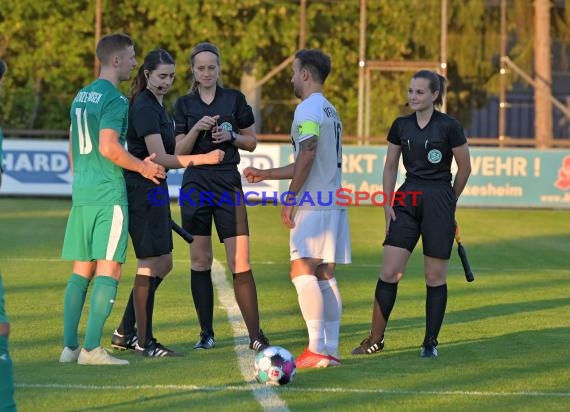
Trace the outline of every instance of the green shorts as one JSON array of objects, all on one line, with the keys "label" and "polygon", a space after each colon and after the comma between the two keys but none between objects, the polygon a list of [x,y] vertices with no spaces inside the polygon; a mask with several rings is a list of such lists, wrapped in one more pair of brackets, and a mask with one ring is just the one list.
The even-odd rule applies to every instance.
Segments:
[{"label": "green shorts", "polygon": [[126,253],[128,242],[128,211],[126,205],[96,206],[82,205],[72,207],[68,220],[65,235],[62,252],[62,258],[66,260],[85,261],[105,260],[124,263],[126,259]]},{"label": "green shorts", "polygon": [[5,323],[9,323],[8,317],[5,310],[4,305],[4,291],[1,273],[0,276],[0,324]]}]

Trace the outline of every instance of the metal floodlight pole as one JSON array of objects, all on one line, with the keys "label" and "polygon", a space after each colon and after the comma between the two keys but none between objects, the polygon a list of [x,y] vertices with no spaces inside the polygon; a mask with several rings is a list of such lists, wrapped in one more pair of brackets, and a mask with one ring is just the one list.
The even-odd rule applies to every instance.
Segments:
[{"label": "metal floodlight pole", "polygon": [[[99,42],[101,36],[102,16],[102,3],[101,5],[102,0],[96,0],[95,11],[95,50],[98,42]],[[97,57],[95,51],[94,55],[94,77],[97,78],[99,74],[100,67],[100,63]]]},{"label": "metal floodlight pole", "polygon": [[535,0],[534,3],[534,65],[535,91],[534,95],[535,111],[535,133],[536,147],[542,149],[552,147],[553,133],[553,122],[551,94],[552,94],[552,67],[550,25],[551,9],[550,0]]},{"label": "metal floodlight pole", "polygon": [[303,49],[305,48],[306,40],[306,14],[307,0],[301,0],[300,7],[300,20],[299,43],[299,49]]},{"label": "metal floodlight pole", "polygon": [[[357,111],[357,141],[359,145],[366,144],[369,142],[370,132],[370,101],[371,87],[370,76],[371,72],[376,70],[387,71],[403,71],[418,70],[428,68],[439,71],[445,77],[447,74],[447,34],[448,4],[448,0],[441,0],[441,16],[440,59],[438,62],[432,61],[408,61],[404,60],[398,61],[384,61],[366,60],[366,22],[367,0],[360,0],[360,23],[359,46],[358,113]],[[445,99],[441,110],[445,111]]]},{"label": "metal floodlight pole", "polygon": [[358,82],[358,101],[357,124],[357,139],[358,145],[363,145],[364,115],[363,111],[364,109],[364,93],[365,83],[364,79],[365,75],[366,55],[366,18],[367,0],[360,0],[359,48],[359,60],[358,64],[359,68],[358,75],[359,75]]},{"label": "metal floodlight pole", "polygon": [[506,122],[506,111],[507,107],[506,96],[506,77],[507,73],[505,61],[507,50],[507,38],[506,15],[506,0],[501,0],[500,7],[500,66],[499,89],[499,115],[498,132],[499,146],[503,146],[505,140]]},{"label": "metal floodlight pole", "polygon": [[[440,61],[440,71],[443,77],[447,77],[447,0],[442,0],[441,5],[441,24],[440,47],[440,54],[441,52]],[[446,112],[446,99],[443,100],[442,108],[441,108],[443,112]]]}]

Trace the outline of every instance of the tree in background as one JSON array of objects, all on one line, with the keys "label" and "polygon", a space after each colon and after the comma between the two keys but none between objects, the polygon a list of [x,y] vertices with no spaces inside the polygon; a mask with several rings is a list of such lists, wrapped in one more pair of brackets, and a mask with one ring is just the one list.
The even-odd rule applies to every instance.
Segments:
[{"label": "tree in background", "polygon": [[[167,105],[188,89],[188,54],[192,46],[199,41],[211,41],[221,48],[223,80],[227,86],[239,88],[245,72],[261,78],[298,50],[300,0],[124,0],[118,1],[102,0],[102,33],[124,31],[135,39],[139,56],[158,46],[169,50],[177,61],[177,79]],[[11,71],[0,115],[4,128],[67,129],[69,105],[75,90],[93,78],[95,0],[51,0],[40,2],[33,0],[3,0],[0,10],[0,56],[8,61]],[[469,125],[472,110],[486,104],[488,96],[498,94],[499,1],[475,0],[467,2],[448,1],[448,69],[449,89],[447,110],[464,124]],[[306,47],[322,49],[332,56],[333,70],[327,82],[327,95],[341,113],[347,136],[356,134],[358,88],[359,0],[306,0]],[[367,12],[367,60],[422,60],[439,61],[441,4],[439,0],[369,0]],[[371,135],[384,137],[393,117],[406,111],[404,106],[410,73],[377,72],[372,75],[371,118]],[[288,67],[263,84],[261,96],[262,133],[288,133],[295,104],[290,85],[291,71]],[[510,0],[509,5],[509,56],[528,72],[532,66],[533,3],[525,0]],[[554,14],[552,29],[565,45],[570,35],[566,9],[559,8]]]}]

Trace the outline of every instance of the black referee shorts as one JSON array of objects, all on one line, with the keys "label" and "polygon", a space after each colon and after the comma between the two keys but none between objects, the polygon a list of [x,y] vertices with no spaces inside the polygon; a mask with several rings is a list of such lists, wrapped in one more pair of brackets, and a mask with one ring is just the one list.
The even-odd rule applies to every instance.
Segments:
[{"label": "black referee shorts", "polygon": [[241,177],[237,169],[227,170],[210,170],[195,169],[186,171],[179,199],[181,208],[182,224],[185,229],[194,235],[203,236],[212,236],[212,220],[214,221],[220,242],[232,237],[243,235],[249,235],[249,231],[246,207],[244,203]]},{"label": "black referee shorts", "polygon": [[[171,217],[169,202],[164,205],[158,205],[150,203],[148,195],[150,190],[157,188],[157,185],[146,179],[142,180],[135,178],[127,178],[126,183],[128,199],[129,221],[129,232],[135,252],[136,257],[140,259],[159,256],[172,252],[173,248],[173,241],[170,221]],[[162,181],[158,187],[167,191],[168,187],[166,181]]]},{"label": "black referee shorts", "polygon": [[[386,237],[383,244],[407,249],[412,253],[421,235],[424,255],[431,257],[448,260],[450,258],[454,240],[456,227],[455,222],[456,196],[450,184],[445,182],[413,181],[406,181],[398,190],[400,198],[405,195],[400,201],[396,201],[393,208],[396,216],[396,221],[391,221],[389,232]],[[409,192],[421,192],[415,196],[416,201],[414,206],[413,196]]]}]

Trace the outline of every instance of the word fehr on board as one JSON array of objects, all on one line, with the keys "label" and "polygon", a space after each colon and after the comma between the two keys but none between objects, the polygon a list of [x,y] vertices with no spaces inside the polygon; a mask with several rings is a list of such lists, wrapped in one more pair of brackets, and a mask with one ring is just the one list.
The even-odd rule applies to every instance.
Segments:
[{"label": "word fehr on board", "polygon": [[[345,188],[340,188],[336,192],[298,193],[287,191],[280,194],[276,191],[272,192],[260,191],[247,191],[242,195],[238,192],[223,192],[217,195],[213,192],[201,191],[194,189],[184,190],[180,188],[178,200],[181,206],[185,204],[195,206],[201,206],[205,205],[218,206],[225,204],[230,205],[263,206],[276,206],[280,204],[287,206],[329,206],[334,205],[343,207],[353,205],[357,206],[371,203],[376,206],[384,206],[390,198],[391,204],[405,205],[409,201],[413,206],[417,206],[418,198],[422,193],[421,191],[394,191],[391,196],[382,191],[373,192],[355,191]],[[164,206],[170,202],[168,189],[158,187],[150,190],[147,195],[149,203],[153,206]]]},{"label": "word fehr on board", "polygon": [[541,169],[541,160],[538,156],[531,160],[521,156],[499,157],[501,156],[473,156],[471,160],[472,171],[472,175],[489,176],[529,177],[528,176],[540,177]]},{"label": "word fehr on board", "polygon": [[[498,151],[493,148],[471,148],[472,173],[460,199],[460,206],[491,207],[537,207],[570,208],[570,156],[567,150],[505,149]],[[4,142],[2,165],[4,170],[0,195],[5,194],[59,196],[70,196],[73,177],[67,154],[69,142],[40,139],[14,139],[6,138]],[[376,205],[383,202],[383,196],[374,193],[383,189],[380,178],[386,154],[386,147],[367,147],[345,146],[343,150],[343,176],[342,187],[353,190],[351,204],[363,202],[367,195],[363,193],[355,197],[355,192],[368,192]],[[250,166],[266,169],[289,163],[292,158],[290,145],[280,145],[259,143],[254,153],[242,152],[238,169],[241,173],[245,167]],[[287,189],[287,182],[276,180],[249,184],[242,180],[244,190],[266,191],[265,198],[276,197]],[[168,180],[171,200],[178,196],[178,189],[182,184],[184,169],[169,171]],[[402,182],[405,172],[401,163],[398,170],[398,185]],[[457,166],[452,163],[452,174],[456,174]],[[247,200],[251,203],[255,196],[251,195]],[[341,203],[349,202],[340,198]],[[267,200],[265,204],[274,204]]]}]

